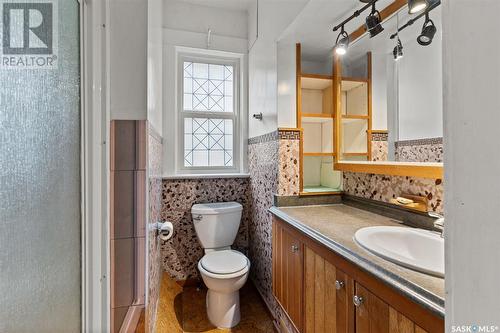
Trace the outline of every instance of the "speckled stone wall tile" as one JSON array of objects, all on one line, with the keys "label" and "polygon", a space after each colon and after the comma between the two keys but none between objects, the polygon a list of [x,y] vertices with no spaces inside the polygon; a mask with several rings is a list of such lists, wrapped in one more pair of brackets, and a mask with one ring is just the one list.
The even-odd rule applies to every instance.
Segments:
[{"label": "speckled stone wall tile", "polygon": [[371,143],[372,161],[387,161],[388,159],[388,142],[386,141],[372,141]]},{"label": "speckled stone wall tile", "polygon": [[[298,141],[297,136],[281,137],[270,133],[261,137],[249,140],[248,153],[248,158],[250,178],[250,185],[251,216],[249,228],[249,257],[251,261],[251,268],[250,277],[259,291],[274,317],[282,320],[289,329],[289,333],[294,331],[293,327],[275,300],[272,291],[272,217],[268,210],[273,204],[273,196],[278,192],[280,169],[284,164],[280,159],[283,149],[290,150],[287,154],[291,157],[298,158]],[[291,174],[298,174],[298,167],[291,167]],[[289,184],[290,180],[283,180],[283,184]],[[291,144],[293,146],[288,149],[287,144]],[[288,185],[282,188],[292,188]]]},{"label": "speckled stone wall tile", "polygon": [[404,193],[428,197],[429,205],[428,210],[443,213],[443,199],[444,187],[441,179],[436,180],[432,179],[397,176],[380,175],[360,173],[343,172],[344,190],[345,193],[366,198],[385,202],[389,202],[391,198],[395,198]]},{"label": "speckled stone wall tile", "polygon": [[443,146],[443,142],[442,138],[431,138],[429,139],[411,140],[403,141],[399,141],[395,143],[395,148],[396,160],[404,162],[443,162],[444,156]]},{"label": "speckled stone wall tile", "polygon": [[279,139],[279,149],[278,158],[279,164],[278,195],[298,195],[300,191],[300,186],[299,182],[300,176],[299,162],[300,154],[300,141],[295,139]]},{"label": "speckled stone wall tile", "polygon": [[162,202],[161,219],[172,222],[174,227],[174,235],[170,240],[161,242],[161,253],[163,269],[175,280],[182,280],[200,278],[197,265],[204,253],[196,234],[191,214],[191,207],[197,203],[237,201],[243,205],[242,220],[233,248],[247,254],[248,250],[248,228],[250,216],[249,187],[249,178],[219,178],[215,179],[162,179]]},{"label": "speckled stone wall tile", "polygon": [[[148,139],[148,149],[149,191],[148,198],[149,204],[148,213],[149,225],[160,220],[161,207],[162,179],[160,178],[162,165],[162,140],[160,136],[153,132],[153,128],[150,128]],[[156,311],[159,299],[161,272],[160,242],[156,236],[156,231],[148,227],[148,283],[146,313],[147,332],[154,332],[156,320]]]}]

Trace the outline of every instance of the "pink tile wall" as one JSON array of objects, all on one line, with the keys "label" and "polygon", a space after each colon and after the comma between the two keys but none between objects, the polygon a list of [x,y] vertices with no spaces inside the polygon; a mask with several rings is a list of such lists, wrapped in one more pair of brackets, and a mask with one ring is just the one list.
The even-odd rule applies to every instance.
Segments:
[{"label": "pink tile wall", "polygon": [[122,120],[115,120],[111,122],[110,163],[110,244],[111,272],[110,280],[111,312],[111,332],[119,332],[123,322],[138,322],[129,316],[141,313],[139,311],[131,311],[132,306],[145,306],[145,268],[146,192],[146,158],[147,154],[146,137],[146,121]]}]

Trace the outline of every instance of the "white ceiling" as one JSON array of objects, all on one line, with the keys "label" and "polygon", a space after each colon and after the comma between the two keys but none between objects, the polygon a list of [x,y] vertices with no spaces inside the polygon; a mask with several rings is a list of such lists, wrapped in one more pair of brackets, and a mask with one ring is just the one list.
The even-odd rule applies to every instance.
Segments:
[{"label": "white ceiling", "polygon": [[177,1],[194,4],[203,6],[219,8],[223,8],[231,10],[247,11],[252,3],[254,3],[258,0],[177,0]]}]

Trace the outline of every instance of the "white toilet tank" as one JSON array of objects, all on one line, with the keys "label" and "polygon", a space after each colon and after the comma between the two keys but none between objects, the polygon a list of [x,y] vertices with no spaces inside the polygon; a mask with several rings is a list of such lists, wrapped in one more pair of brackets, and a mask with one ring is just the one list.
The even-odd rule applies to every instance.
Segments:
[{"label": "white toilet tank", "polygon": [[239,228],[243,206],[236,202],[221,202],[219,203],[213,203],[197,204],[193,205],[191,211],[196,232],[201,244],[204,249],[213,249],[217,248],[228,247],[232,245],[236,237]]}]

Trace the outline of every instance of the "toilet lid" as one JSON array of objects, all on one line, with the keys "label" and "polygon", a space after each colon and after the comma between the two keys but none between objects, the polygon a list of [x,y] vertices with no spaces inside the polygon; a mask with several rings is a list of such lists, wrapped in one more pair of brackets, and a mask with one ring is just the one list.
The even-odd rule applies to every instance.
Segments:
[{"label": "toilet lid", "polygon": [[212,273],[217,274],[229,274],[237,272],[243,270],[247,265],[247,260],[246,256],[241,253],[237,251],[231,250],[223,250],[207,253],[201,260],[201,264],[203,268]]}]

